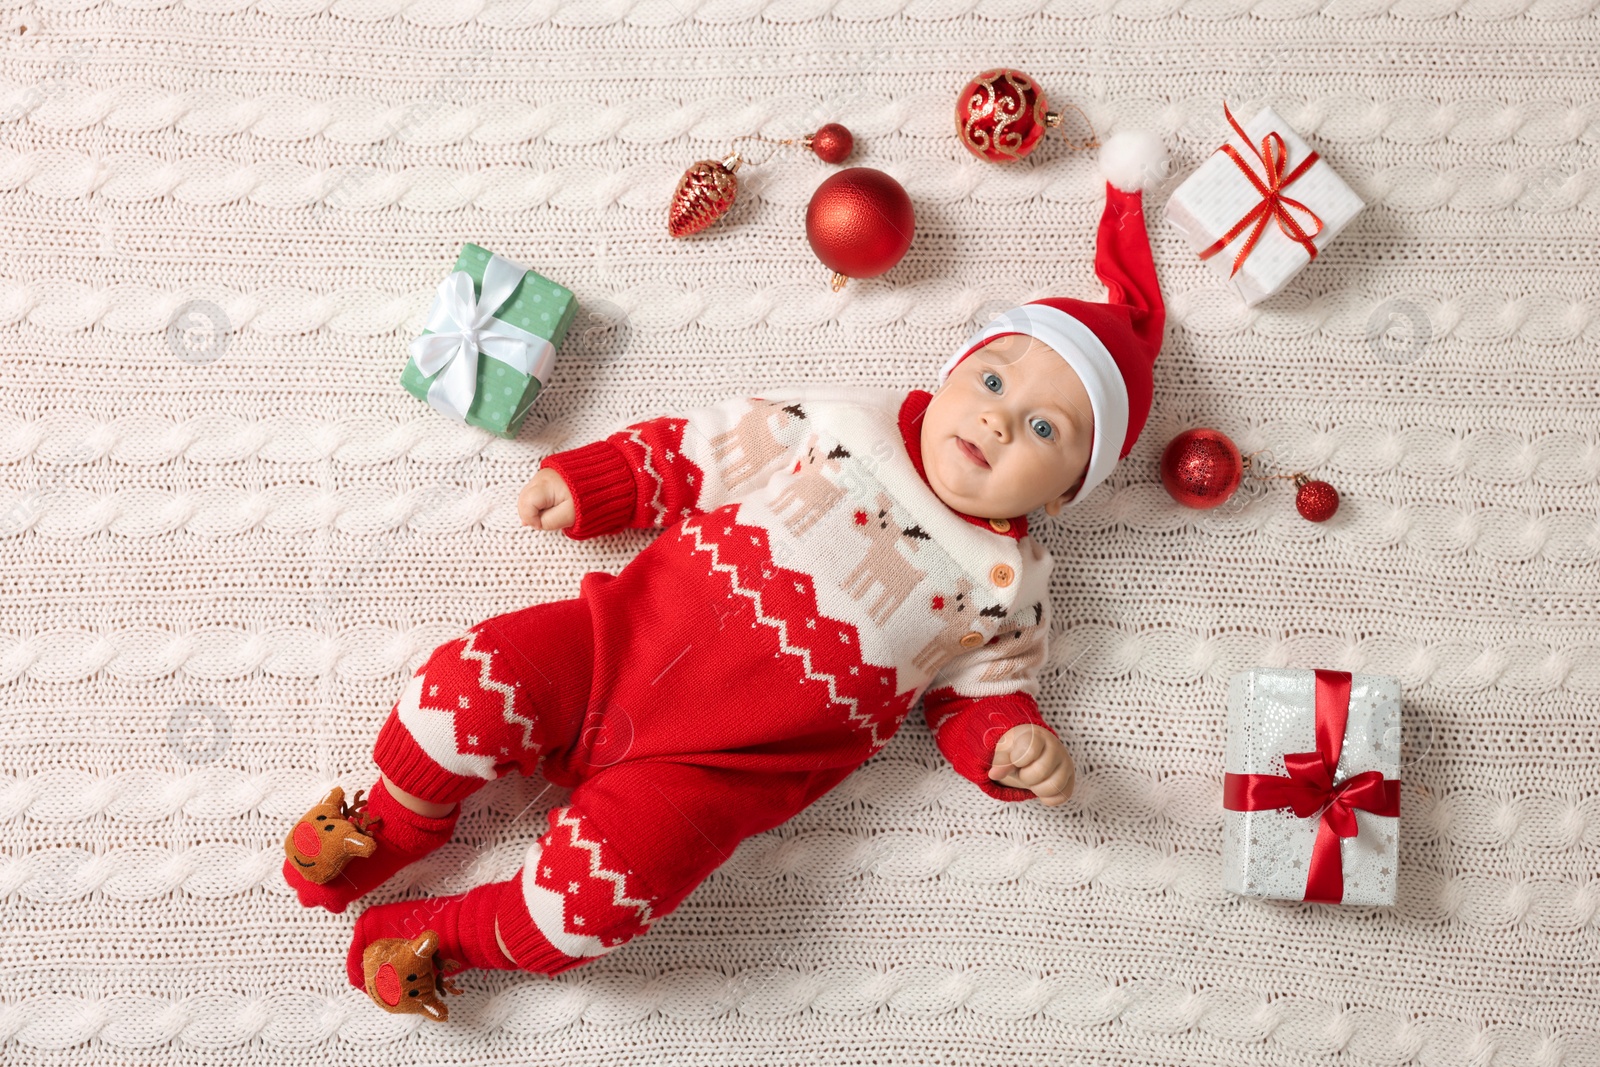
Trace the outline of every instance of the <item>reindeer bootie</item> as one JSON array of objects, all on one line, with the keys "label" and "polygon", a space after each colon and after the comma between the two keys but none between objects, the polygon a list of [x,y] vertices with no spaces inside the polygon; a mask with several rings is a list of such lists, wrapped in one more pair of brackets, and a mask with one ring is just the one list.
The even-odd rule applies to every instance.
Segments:
[{"label": "reindeer bootie", "polygon": [[441,1022],[448,1020],[448,1010],[441,993],[460,994],[461,990],[455,987],[451,976],[460,969],[455,960],[438,960],[439,937],[436,931],[428,930],[409,940],[397,938],[381,939],[368,944],[363,953],[363,987],[371,999],[382,1009],[393,1014],[421,1014]]},{"label": "reindeer bootie", "polygon": [[467,969],[515,970],[517,966],[500,951],[495,934],[495,915],[505,891],[518,892],[515,881],[486,884],[453,896],[394,902],[367,908],[356,923],[347,957],[347,974],[352,986],[366,991],[382,1009],[396,1013],[421,1013],[444,1022],[446,1013],[436,994],[430,999],[429,990],[457,991],[441,982]]},{"label": "reindeer bootie", "polygon": [[458,819],[460,808],[440,818],[430,818],[409,810],[392,796],[381,777],[365,801],[358,790],[354,804],[346,804],[342,788],[337,787],[303,816],[285,838],[284,876],[304,907],[319,906],[336,913],[344,911],[348,903],[381,884],[401,868],[425,856],[448,841]]}]

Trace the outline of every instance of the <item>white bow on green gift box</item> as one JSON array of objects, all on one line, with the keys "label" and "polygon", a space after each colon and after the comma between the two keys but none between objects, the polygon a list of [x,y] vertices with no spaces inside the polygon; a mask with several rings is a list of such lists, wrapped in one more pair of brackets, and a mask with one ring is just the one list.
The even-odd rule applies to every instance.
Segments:
[{"label": "white bow on green gift box", "polygon": [[[547,381],[559,342],[575,307],[570,292],[513,262],[474,245],[466,245],[457,266],[482,264],[482,284],[475,287],[473,275],[466,269],[453,270],[439,285],[423,334],[410,341],[409,349],[416,375],[430,380],[424,392],[410,370],[403,378],[408,390],[421,395],[431,407],[456,420],[482,426],[507,437],[514,435],[526,410],[519,395],[504,411],[483,409],[469,418],[479,389],[480,356],[493,360],[526,379],[535,390]],[[540,312],[549,323],[550,339],[498,317],[525,279],[538,285],[531,299],[540,301],[540,289],[555,297],[549,313]]]}]

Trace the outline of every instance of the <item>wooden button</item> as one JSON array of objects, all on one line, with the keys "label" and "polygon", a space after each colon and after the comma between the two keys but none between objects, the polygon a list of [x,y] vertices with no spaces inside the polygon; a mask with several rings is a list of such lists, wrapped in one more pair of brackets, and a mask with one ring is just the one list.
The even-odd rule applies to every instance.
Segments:
[{"label": "wooden button", "polygon": [[976,631],[970,631],[961,638],[959,643],[965,648],[971,649],[984,643],[985,639],[983,635]]},{"label": "wooden button", "polygon": [[994,531],[1001,533],[1005,533],[1009,531],[1011,527],[1011,522],[1007,519],[1002,518],[998,519],[990,519],[989,524]]},{"label": "wooden button", "polygon": [[991,570],[989,576],[995,585],[1003,588],[1009,586],[1014,578],[1014,570],[1007,564],[996,564]]}]

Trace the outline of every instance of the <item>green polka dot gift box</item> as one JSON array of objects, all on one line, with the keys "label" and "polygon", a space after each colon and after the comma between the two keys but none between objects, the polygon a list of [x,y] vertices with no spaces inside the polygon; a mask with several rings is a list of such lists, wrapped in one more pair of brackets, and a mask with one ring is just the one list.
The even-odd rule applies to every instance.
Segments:
[{"label": "green polka dot gift box", "polygon": [[409,392],[453,420],[481,428],[508,439],[515,437],[545,381],[578,306],[571,290],[475,244],[464,244],[454,270],[439,286],[423,332],[410,342],[410,358],[401,376],[401,384]]}]

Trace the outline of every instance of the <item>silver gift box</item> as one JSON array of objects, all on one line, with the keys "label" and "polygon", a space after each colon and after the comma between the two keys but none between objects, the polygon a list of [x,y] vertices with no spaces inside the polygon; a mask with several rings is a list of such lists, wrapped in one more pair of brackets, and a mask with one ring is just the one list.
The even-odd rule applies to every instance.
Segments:
[{"label": "silver gift box", "polygon": [[[1236,774],[1287,775],[1284,754],[1316,750],[1316,673],[1313,669],[1253,668],[1233,675],[1229,685],[1224,770]],[[1305,900],[1307,877],[1320,819],[1298,817],[1291,808],[1238,811],[1223,809],[1223,888],[1236,894],[1294,900]],[[1366,770],[1378,770],[1385,779],[1399,779],[1401,700],[1399,680],[1388,676],[1352,674],[1346,728],[1333,781],[1335,785]],[[1340,839],[1344,904],[1393,905],[1396,891],[1398,818],[1356,809],[1357,835]]]},{"label": "silver gift box", "polygon": [[[1212,153],[1172,194],[1165,207],[1166,218],[1179,230],[1196,253],[1201,252],[1223,236],[1264,198],[1229,156],[1219,150]],[[1233,285],[1247,305],[1254,305],[1277,292],[1311,260],[1305,247],[1285,234],[1274,219],[1269,218],[1260,238],[1236,274],[1229,278],[1237,255],[1255,223],[1205,262],[1211,269]],[[1306,172],[1282,190],[1282,195],[1303,203],[1322,220],[1323,229],[1311,242],[1320,252],[1365,206],[1361,199],[1321,156]],[[1265,168],[1256,154],[1266,133],[1277,131],[1288,150],[1286,169],[1292,170],[1312,151],[1309,145],[1270,108],[1263,108],[1249,122],[1241,123],[1251,142],[1246,145],[1230,127],[1228,142],[1265,183]],[[1291,212],[1308,234],[1313,226],[1302,212]]]}]

